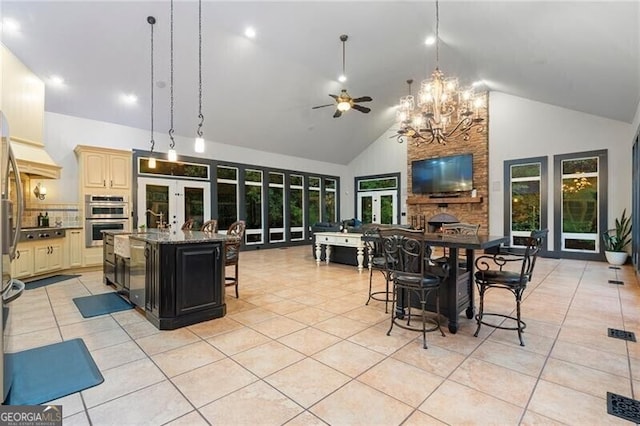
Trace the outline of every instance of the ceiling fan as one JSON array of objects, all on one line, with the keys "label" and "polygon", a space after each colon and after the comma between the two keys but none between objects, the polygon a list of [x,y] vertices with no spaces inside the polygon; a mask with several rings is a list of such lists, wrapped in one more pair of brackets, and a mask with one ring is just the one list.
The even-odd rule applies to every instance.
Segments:
[{"label": "ceiling fan", "polygon": [[[372,101],[372,97],[368,96],[353,98],[348,94],[346,89],[342,89],[340,95],[329,94],[330,97],[334,98],[335,103],[328,104],[312,107],[312,109],[316,109],[336,105],[336,110],[333,116],[334,118],[338,118],[345,112],[351,109],[357,110],[363,113],[369,113],[372,109],[357,104],[359,103]],[[343,74],[339,77],[339,81],[343,82],[346,81],[345,70],[345,44],[349,36],[342,34],[340,38],[343,47],[342,68]]]}]

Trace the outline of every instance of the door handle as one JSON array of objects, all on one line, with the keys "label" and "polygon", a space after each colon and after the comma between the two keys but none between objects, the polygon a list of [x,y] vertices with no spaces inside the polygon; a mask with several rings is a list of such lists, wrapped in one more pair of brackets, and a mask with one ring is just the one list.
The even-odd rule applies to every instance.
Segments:
[{"label": "door handle", "polygon": [[[22,223],[22,217],[24,213],[24,203],[23,190],[20,175],[15,156],[10,145],[9,146],[9,160],[13,169],[16,182],[16,194],[18,209],[15,228],[9,255],[11,260],[15,259]],[[7,175],[7,186],[9,185],[9,180]],[[7,189],[6,193],[10,192]]]},{"label": "door handle", "polygon": [[16,259],[19,259],[20,257],[20,251],[16,251]]},{"label": "door handle", "polygon": [[110,187],[113,187],[113,182],[114,181],[110,180]]}]

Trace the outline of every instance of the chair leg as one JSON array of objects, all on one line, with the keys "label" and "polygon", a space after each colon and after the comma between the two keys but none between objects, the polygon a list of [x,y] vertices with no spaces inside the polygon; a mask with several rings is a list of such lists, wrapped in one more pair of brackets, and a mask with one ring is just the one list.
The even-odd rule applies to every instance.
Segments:
[{"label": "chair leg", "polygon": [[423,288],[421,291],[421,297],[422,319],[422,327],[423,343],[423,347],[424,349],[428,349],[426,339],[426,296],[425,291]]},{"label": "chair leg", "polygon": [[516,294],[517,319],[517,329],[518,335],[520,342],[520,346],[525,346],[522,335],[523,330],[521,318],[521,300],[522,292],[518,291]]},{"label": "chair leg", "polygon": [[238,268],[239,266],[237,261],[235,264],[235,290],[236,298],[239,298],[239,290],[238,292],[239,280]]},{"label": "chair leg", "polygon": [[477,324],[477,328],[474,334],[475,337],[477,337],[479,333],[482,323],[483,316],[484,302],[484,294],[486,289],[483,285],[479,285],[479,311],[477,315],[476,316]]},{"label": "chair leg", "polygon": [[445,337],[445,333],[443,331],[441,327],[440,320],[440,288],[439,286],[436,290],[436,307],[437,319],[438,329],[440,330],[442,337]]},{"label": "chair leg", "polygon": [[393,296],[394,296],[392,300],[392,313],[390,316],[391,321],[389,331],[388,329],[387,336],[390,336],[390,333],[393,327],[395,319],[395,308],[397,297],[397,288],[394,282],[393,287]]},{"label": "chair leg", "polygon": [[370,267],[369,270],[369,291],[368,298],[365,304],[366,305],[368,305],[371,299],[372,293],[372,282],[373,268]]}]

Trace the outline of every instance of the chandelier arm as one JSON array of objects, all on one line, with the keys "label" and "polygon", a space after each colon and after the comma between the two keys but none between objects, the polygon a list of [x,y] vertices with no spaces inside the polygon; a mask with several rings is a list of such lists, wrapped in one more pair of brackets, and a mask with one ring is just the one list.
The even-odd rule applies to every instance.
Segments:
[{"label": "chandelier arm", "polygon": [[173,135],[175,131],[174,128],[174,4],[173,0],[171,0],[170,5],[170,128],[168,132],[169,137],[171,141],[169,147],[170,149],[174,149],[175,145],[175,141]]},{"label": "chandelier arm", "polygon": [[468,118],[464,118],[456,124],[456,126],[448,132],[447,132],[442,135],[446,138],[448,138],[455,134],[458,130],[461,133],[468,133],[468,132],[471,128],[473,125],[473,121]]}]

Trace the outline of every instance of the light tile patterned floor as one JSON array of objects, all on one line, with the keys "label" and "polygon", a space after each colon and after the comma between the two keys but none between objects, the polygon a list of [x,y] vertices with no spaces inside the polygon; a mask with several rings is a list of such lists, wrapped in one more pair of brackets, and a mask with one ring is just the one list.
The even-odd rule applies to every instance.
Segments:
[{"label": "light tile patterned floor", "polygon": [[[277,425],[350,424],[378,425],[499,424],[568,424],[577,425],[624,424],[628,422],[606,413],[606,391],[640,399],[640,344],[606,337],[608,327],[640,332],[640,284],[630,267],[612,271],[605,263],[570,260],[538,259],[534,281],[525,293],[523,315],[528,324],[525,336],[527,347],[520,347],[515,332],[482,328],[479,338],[473,337],[475,322],[461,315],[458,334],[428,333],[429,349],[423,350],[420,334],[396,328],[386,337],[390,318],[380,301],[366,305],[369,271],[358,273],[356,267],[334,264],[317,266],[308,247],[242,252],[240,264],[240,299],[227,295],[227,317],[172,331],[158,331],[136,310],[83,320],[70,299],[112,290],[102,284],[102,272],[87,272],[76,278],[27,292],[11,306],[9,351],[17,351],[79,337],[85,340],[106,381],[100,385],[54,402],[63,405],[64,425],[193,425],[220,424]],[[488,310],[511,311],[513,298],[489,294]],[[376,289],[384,288],[383,275],[373,272]],[[621,279],[626,285],[607,284],[608,279]]]}]

